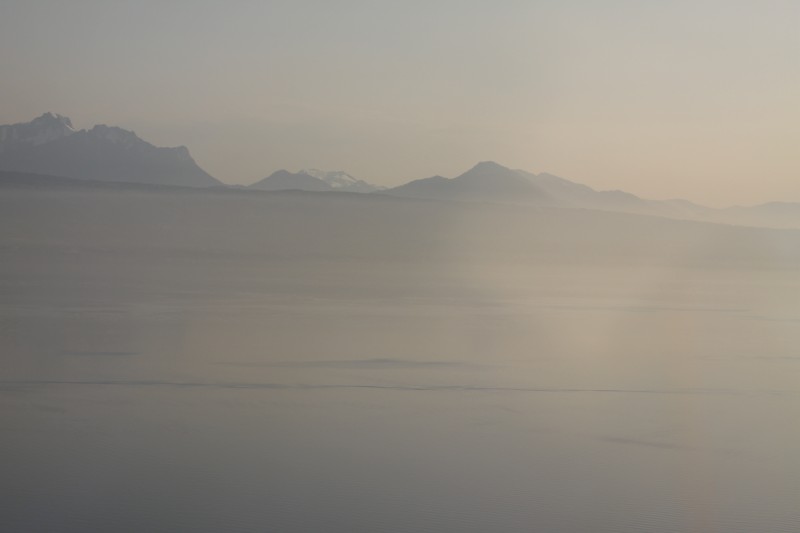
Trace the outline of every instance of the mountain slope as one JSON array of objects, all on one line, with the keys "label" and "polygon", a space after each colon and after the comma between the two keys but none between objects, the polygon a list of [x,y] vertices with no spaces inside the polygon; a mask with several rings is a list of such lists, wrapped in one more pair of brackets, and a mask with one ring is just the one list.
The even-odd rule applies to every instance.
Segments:
[{"label": "mountain slope", "polygon": [[0,170],[45,174],[92,180],[203,187],[221,185],[221,183],[199,167],[184,146],[169,148],[156,147],[139,138],[132,132],[120,128],[98,125],[89,130],[75,130],[67,117],[47,113],[28,123],[0,126]]},{"label": "mountain slope", "polygon": [[329,185],[333,189],[341,191],[368,193],[384,189],[383,188],[356,178],[349,174],[343,171],[327,171],[316,169],[304,169],[298,173],[305,174],[320,179]]},{"label": "mountain slope", "polygon": [[48,112],[30,122],[7,125],[0,125],[0,154],[13,152],[29,146],[38,146],[67,136],[76,132],[69,118]]},{"label": "mountain slope", "polygon": [[477,164],[471,169],[455,178],[446,178],[439,176],[417,180],[383,192],[387,194],[404,197],[446,200],[479,200],[520,202],[547,205],[553,204],[553,200],[547,192],[516,171],[507,168],[493,162],[486,161]]},{"label": "mountain slope", "polygon": [[655,201],[643,199],[623,191],[598,191],[587,186],[547,173],[535,174],[521,170],[513,170],[493,162],[482,162],[460,176],[450,179],[439,176],[413,181],[383,192],[397,196],[445,200],[501,201],[557,207],[578,208],[661,216],[683,219],[704,219],[712,210],[684,200]]},{"label": "mountain slope", "polygon": [[249,186],[248,188],[267,191],[290,190],[321,191],[329,191],[333,189],[327,182],[303,172],[293,173],[286,170],[278,170],[269,176]]}]

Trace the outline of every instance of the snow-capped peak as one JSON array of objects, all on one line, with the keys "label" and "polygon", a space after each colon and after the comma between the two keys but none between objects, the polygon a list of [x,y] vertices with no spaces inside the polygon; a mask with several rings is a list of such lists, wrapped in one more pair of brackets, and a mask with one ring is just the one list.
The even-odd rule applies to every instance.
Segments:
[{"label": "snow-capped peak", "polygon": [[314,177],[323,181],[328,184],[331,188],[344,191],[357,192],[371,192],[382,188],[356,178],[349,174],[343,171],[327,171],[313,168],[301,170],[299,173]]},{"label": "snow-capped peak", "polygon": [[17,145],[31,145],[38,146],[72,134],[76,132],[72,125],[71,121],[68,117],[48,112],[27,123],[19,123],[0,126],[0,153],[12,149]]},{"label": "snow-capped peak", "polygon": [[344,171],[325,171],[318,169],[305,169],[300,172],[324,181],[329,184],[332,188],[345,188],[356,184],[360,180],[358,180]]}]

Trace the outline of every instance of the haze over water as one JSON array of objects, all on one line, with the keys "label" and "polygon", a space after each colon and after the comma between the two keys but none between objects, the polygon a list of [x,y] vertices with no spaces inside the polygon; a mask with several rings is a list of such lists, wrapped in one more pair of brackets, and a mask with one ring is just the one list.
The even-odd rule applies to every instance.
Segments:
[{"label": "haze over water", "polygon": [[0,448],[0,533],[216,532],[341,533],[795,533],[800,530],[800,210],[798,2],[574,0],[392,2],[295,0],[209,1],[3,0],[0,10]]},{"label": "haze over water", "polygon": [[796,232],[737,229],[624,215],[305,193],[248,194],[18,190],[3,193],[0,228],[3,250],[0,325],[3,358],[0,388],[2,521],[7,531],[428,531],[709,532],[795,531],[800,526],[796,420],[800,413],[798,300]]}]

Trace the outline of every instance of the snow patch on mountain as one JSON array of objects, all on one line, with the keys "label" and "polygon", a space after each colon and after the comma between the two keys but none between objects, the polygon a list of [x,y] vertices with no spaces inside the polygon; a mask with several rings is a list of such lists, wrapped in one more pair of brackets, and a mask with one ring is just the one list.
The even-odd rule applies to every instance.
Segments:
[{"label": "snow patch on mountain", "polygon": [[326,171],[313,168],[301,170],[299,173],[308,175],[324,181],[333,189],[352,192],[373,192],[384,188],[369,183],[363,180],[358,179],[343,171]]},{"label": "snow patch on mountain", "polygon": [[138,137],[134,132],[113,126],[97,125],[88,130],[76,130],[68,117],[48,112],[27,123],[0,125],[0,170],[94,180],[206,187],[222,184],[200,168],[193,159],[185,147],[169,148],[157,147]]},{"label": "snow patch on mountain", "polygon": [[70,135],[76,132],[69,118],[60,115],[47,112],[30,122],[7,125],[0,125],[0,153],[12,151],[24,146],[38,146]]}]

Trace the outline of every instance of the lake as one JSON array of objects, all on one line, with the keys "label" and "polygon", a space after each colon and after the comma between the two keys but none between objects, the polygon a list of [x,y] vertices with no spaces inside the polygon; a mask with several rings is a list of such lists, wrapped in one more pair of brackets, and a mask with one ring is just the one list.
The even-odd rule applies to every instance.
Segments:
[{"label": "lake", "polygon": [[800,275],[782,263],[666,263],[662,261],[599,261],[491,255],[380,257],[221,254],[198,246],[184,252],[115,246],[94,248],[68,240],[56,246],[20,223],[16,240],[5,235],[0,290],[0,455],[0,530],[17,532],[184,531],[368,532],[792,532],[800,530],[800,430]]}]

